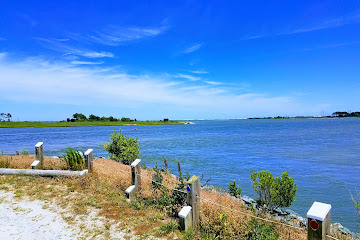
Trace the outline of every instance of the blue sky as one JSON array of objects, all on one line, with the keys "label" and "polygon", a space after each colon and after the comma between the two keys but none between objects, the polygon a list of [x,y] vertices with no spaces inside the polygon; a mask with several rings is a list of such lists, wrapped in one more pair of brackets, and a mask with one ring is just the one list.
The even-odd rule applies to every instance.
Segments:
[{"label": "blue sky", "polygon": [[330,114],[335,111],[360,111],[360,1],[147,1],[14,1],[1,2],[0,13],[0,112],[11,112],[15,120],[63,120],[76,112],[104,116],[127,117],[141,119],[198,119],[237,118],[285,115],[289,116]]}]

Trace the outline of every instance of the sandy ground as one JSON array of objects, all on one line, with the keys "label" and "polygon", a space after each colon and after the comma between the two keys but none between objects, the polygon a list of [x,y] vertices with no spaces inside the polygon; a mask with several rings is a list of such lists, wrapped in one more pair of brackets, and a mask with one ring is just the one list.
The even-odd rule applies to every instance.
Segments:
[{"label": "sandy ground", "polygon": [[85,226],[89,226],[93,229],[99,225],[102,226],[102,221],[91,216],[83,218],[74,225],[70,225],[64,221],[60,213],[61,209],[59,209],[59,212],[54,211],[54,206],[49,207],[49,203],[37,200],[33,201],[14,199],[14,193],[0,190],[0,240],[20,240],[45,239],[49,240],[82,239],[124,239],[123,237],[125,233],[118,231],[112,231],[106,236],[101,235],[97,236],[91,235],[87,236]]}]

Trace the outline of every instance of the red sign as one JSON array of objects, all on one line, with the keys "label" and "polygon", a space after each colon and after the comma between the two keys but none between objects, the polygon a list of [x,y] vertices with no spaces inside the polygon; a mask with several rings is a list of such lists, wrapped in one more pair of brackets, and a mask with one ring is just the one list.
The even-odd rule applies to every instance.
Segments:
[{"label": "red sign", "polygon": [[310,225],[313,230],[316,231],[319,227],[319,223],[315,220],[314,219],[310,221]]}]

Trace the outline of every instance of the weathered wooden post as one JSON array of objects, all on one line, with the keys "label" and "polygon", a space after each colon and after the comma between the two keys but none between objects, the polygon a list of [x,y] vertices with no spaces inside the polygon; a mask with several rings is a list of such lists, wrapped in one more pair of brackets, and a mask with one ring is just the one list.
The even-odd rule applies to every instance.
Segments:
[{"label": "weathered wooden post", "polygon": [[92,173],[93,171],[93,149],[89,149],[84,153],[85,159],[85,163],[88,169],[88,173]]},{"label": "weathered wooden post", "polygon": [[187,190],[188,190],[187,197],[187,203],[190,207],[191,205],[192,219],[192,225],[193,229],[197,228],[200,218],[200,180],[198,176],[192,176],[188,182],[187,181],[188,185]]},{"label": "weathered wooden post", "polygon": [[31,164],[31,168],[34,169],[39,169],[39,168],[43,169],[44,165],[44,161],[43,146],[43,142],[38,142],[35,146],[35,161]]},{"label": "weathered wooden post", "polygon": [[308,223],[308,240],[326,240],[326,235],[330,235],[330,215],[331,205],[318,202],[314,202],[313,204],[307,213]]},{"label": "weathered wooden post", "polygon": [[132,185],[127,188],[125,192],[126,195],[128,199],[132,199],[136,194],[140,188],[141,180],[141,174],[140,176],[141,171],[141,167],[140,163],[141,161],[140,159],[136,159],[131,165],[131,167]]}]

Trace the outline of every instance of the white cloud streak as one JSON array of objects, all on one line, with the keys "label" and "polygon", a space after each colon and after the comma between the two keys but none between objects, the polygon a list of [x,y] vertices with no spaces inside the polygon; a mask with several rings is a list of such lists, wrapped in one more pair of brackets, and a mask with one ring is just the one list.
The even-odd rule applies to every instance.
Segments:
[{"label": "white cloud streak", "polygon": [[203,44],[201,42],[200,44],[196,44],[185,49],[186,50],[181,51],[181,53],[186,54],[194,52],[198,50],[202,47]]},{"label": "white cloud streak", "polygon": [[186,79],[192,81],[197,81],[201,79],[200,77],[192,76],[193,75],[182,74],[178,74],[176,75],[172,75],[177,78],[181,78]]},{"label": "white cloud streak", "polygon": [[114,54],[110,52],[100,51],[101,52],[89,50],[82,48],[76,48],[67,44],[63,43],[65,41],[60,41],[56,40],[41,38],[36,38],[34,39],[38,40],[44,44],[44,46],[52,50],[64,53],[65,55],[69,55],[69,54],[90,58],[102,58],[106,57],[113,58]]},{"label": "white cloud streak", "polygon": [[101,44],[107,45],[114,46],[133,41],[145,38],[153,37],[161,34],[165,32],[168,28],[167,26],[162,26],[157,28],[135,27],[130,27],[126,28],[122,27],[112,26],[102,31],[98,31],[88,37],[88,40]]},{"label": "white cloud streak", "polygon": [[360,13],[356,12],[358,13],[354,13],[342,16],[337,18],[325,19],[315,22],[306,26],[298,26],[294,27],[290,30],[275,33],[261,34],[256,35],[252,36],[246,36],[241,39],[242,40],[248,40],[257,39],[276,36],[287,35],[297,34],[311,32],[321,30],[334,28],[339,27],[350,24],[360,23]]},{"label": "white cloud streak", "polygon": [[96,65],[103,64],[103,62],[95,62],[83,61],[79,61],[75,60],[70,62],[72,63],[70,64],[81,65]]},{"label": "white cloud streak", "polygon": [[[11,101],[31,103],[35,104],[45,102],[51,104],[64,104],[99,107],[125,107],[134,106],[140,114],[145,109],[162,109],[166,112],[170,107],[174,112],[183,110],[188,112],[210,114],[220,116],[224,113],[234,113],[249,116],[266,113],[282,114],[291,114],[295,108],[298,113],[302,107],[294,103],[290,97],[282,96],[271,97],[260,94],[236,94],[229,88],[222,88],[216,85],[194,86],[172,80],[172,76],[154,75],[132,75],[122,72],[114,72],[110,69],[95,68],[85,65],[80,66],[59,62],[51,62],[37,58],[31,58],[20,61],[11,61],[5,56],[0,59],[0,82],[2,89],[1,99]],[[307,112],[310,108],[304,108]]]},{"label": "white cloud streak", "polygon": [[190,71],[191,73],[198,74],[208,74],[209,72],[201,70],[196,70],[194,71]]}]

